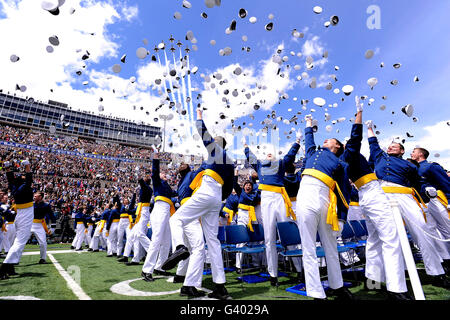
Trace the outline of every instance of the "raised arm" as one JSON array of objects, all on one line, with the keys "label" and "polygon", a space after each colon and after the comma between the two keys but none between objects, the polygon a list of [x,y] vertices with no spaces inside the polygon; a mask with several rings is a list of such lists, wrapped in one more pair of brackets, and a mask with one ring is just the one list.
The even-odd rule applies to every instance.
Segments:
[{"label": "raised arm", "polygon": [[294,143],[287,154],[285,155],[283,159],[283,163],[285,167],[290,164],[292,164],[295,162],[295,158],[300,148],[300,144],[296,142],[297,143]]},{"label": "raised arm", "polygon": [[247,160],[254,170],[258,172],[259,166],[259,162],[256,157],[252,152],[248,146],[248,145],[243,146],[245,147],[244,152]]},{"label": "raised arm", "polygon": [[233,187],[236,192],[237,195],[240,196],[242,191],[242,187],[239,185],[238,181],[238,177],[236,174],[233,178]]},{"label": "raised arm", "polygon": [[196,125],[198,133],[199,133],[205,147],[207,147],[212,143],[215,141],[208,131],[202,118],[202,110],[198,108],[197,111],[197,118]]},{"label": "raised arm", "polygon": [[136,193],[133,193],[133,195],[128,209],[129,211],[134,209],[136,202]]},{"label": "raised arm", "polygon": [[316,146],[315,144],[313,131],[312,124],[312,117],[307,115],[305,118],[306,122],[305,137],[305,157],[308,157],[312,155],[316,150]]},{"label": "raised arm", "polygon": [[160,163],[159,159],[155,159],[155,157],[152,161],[152,176],[153,186],[156,186],[161,184],[160,173]]}]

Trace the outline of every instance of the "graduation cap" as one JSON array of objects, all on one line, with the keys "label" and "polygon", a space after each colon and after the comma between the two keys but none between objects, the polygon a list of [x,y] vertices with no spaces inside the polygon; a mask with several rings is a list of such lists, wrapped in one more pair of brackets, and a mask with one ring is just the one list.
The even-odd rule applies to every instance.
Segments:
[{"label": "graduation cap", "polygon": [[188,8],[188,9],[192,7],[191,3],[189,1],[185,0],[183,0],[182,5],[184,8]]},{"label": "graduation cap", "polygon": [[401,65],[400,63],[396,63],[392,66],[396,69],[398,69],[402,66]]},{"label": "graduation cap", "polygon": [[49,12],[53,15],[59,15],[60,12],[59,7],[61,7],[65,2],[65,0],[57,0],[59,1],[54,0],[50,2],[48,1],[42,1],[41,6],[41,8]]},{"label": "graduation cap", "polygon": [[60,42],[57,36],[51,36],[53,37],[49,37],[49,41],[53,46],[57,46],[61,43]]},{"label": "graduation cap", "polygon": [[315,6],[314,8],[313,6],[313,12],[317,14],[318,14],[322,13],[323,9],[319,6]]},{"label": "graduation cap", "polygon": [[19,57],[14,54],[12,56],[11,54],[10,61],[14,63],[19,61],[20,59]]},{"label": "graduation cap", "polygon": [[352,92],[354,90],[353,86],[349,85],[345,85],[342,89],[342,90],[346,96],[349,96]]},{"label": "graduation cap", "polygon": [[378,79],[373,77],[371,79],[370,77],[367,81],[367,83],[371,89],[372,91],[374,87],[378,82]]},{"label": "graduation cap", "polygon": [[205,19],[209,16],[204,12],[202,12],[201,15],[201,17],[205,18]]},{"label": "graduation cap", "polygon": [[253,16],[254,17],[250,17],[249,20],[249,22],[253,24],[257,22],[257,18]]},{"label": "graduation cap", "polygon": [[389,83],[392,85],[397,85],[398,84],[398,80],[393,80]]},{"label": "graduation cap", "polygon": [[414,111],[414,107],[410,104],[409,104],[405,106],[400,110],[409,117],[411,117]]},{"label": "graduation cap", "polygon": [[237,24],[236,20],[233,20],[230,25],[229,30],[234,31],[236,30],[236,24]]},{"label": "graduation cap", "polygon": [[120,61],[123,63],[127,62],[126,61],[126,54],[125,54],[121,57]]},{"label": "graduation cap", "polygon": [[330,19],[330,23],[334,26],[336,26],[337,25],[339,21],[339,17],[335,15],[333,15]]},{"label": "graduation cap", "polygon": [[181,13],[177,11],[177,12],[174,13],[174,18],[178,20],[180,20],[182,17]]},{"label": "graduation cap", "polygon": [[369,50],[366,51],[365,56],[366,59],[371,59],[374,55],[374,51],[369,49]]},{"label": "graduation cap", "polygon": [[265,28],[267,31],[271,31],[273,28],[273,22],[269,22],[271,23],[266,24]]},{"label": "graduation cap", "polygon": [[243,19],[247,16],[247,11],[243,8],[242,7],[239,11],[239,17]]}]

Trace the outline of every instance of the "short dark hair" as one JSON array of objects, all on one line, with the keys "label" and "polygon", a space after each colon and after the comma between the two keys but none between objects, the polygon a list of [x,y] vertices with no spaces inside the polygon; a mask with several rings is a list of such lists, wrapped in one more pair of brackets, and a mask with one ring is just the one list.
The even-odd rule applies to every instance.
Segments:
[{"label": "short dark hair", "polygon": [[420,154],[421,152],[425,159],[427,159],[428,158],[430,153],[429,152],[429,151],[423,148],[419,148],[421,147],[417,148],[415,148],[415,149],[419,150]]},{"label": "short dark hair", "polygon": [[244,188],[246,184],[250,184],[252,187],[253,189],[253,184],[250,180],[246,180],[243,185]]},{"label": "short dark hair", "polygon": [[343,143],[338,140],[339,139],[334,138],[334,139],[339,146],[339,148],[336,152],[336,156],[339,157],[343,154],[344,150],[344,146]]},{"label": "short dark hair", "polygon": [[225,149],[225,148],[227,144],[227,143],[224,137],[220,136],[216,136],[214,139],[216,144],[218,144],[221,148]]},{"label": "short dark hair", "polygon": [[179,166],[178,171],[178,173],[182,175],[183,176],[187,174],[187,173],[191,171],[191,169],[189,165],[185,163],[183,163]]}]

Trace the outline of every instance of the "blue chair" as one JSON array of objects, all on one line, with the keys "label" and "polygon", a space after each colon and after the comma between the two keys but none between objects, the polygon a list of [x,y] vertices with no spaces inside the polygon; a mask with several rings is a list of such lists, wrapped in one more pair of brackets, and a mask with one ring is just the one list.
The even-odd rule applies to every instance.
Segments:
[{"label": "blue chair", "polygon": [[359,220],[359,221],[367,233],[368,233],[368,228],[367,227],[366,220]]},{"label": "blue chair", "polygon": [[147,232],[147,236],[151,241],[152,233],[152,228],[148,228]]},{"label": "blue chair", "polygon": [[260,224],[253,224],[252,227],[254,231],[253,232],[249,230],[248,229],[248,234],[250,239],[249,243],[250,242],[247,246],[252,248],[261,247],[265,247],[264,243],[260,244],[258,243],[260,242],[264,242],[264,230],[262,225]]},{"label": "blue chair", "polygon": [[242,247],[236,247],[237,244],[250,242],[249,232],[246,226],[240,225],[231,225],[229,226],[225,226],[225,244],[228,246],[224,248],[224,252],[231,253],[244,253],[244,259],[246,254],[259,253],[264,251],[266,249],[263,247],[250,247],[246,245]]},{"label": "blue chair", "polygon": [[357,242],[359,246],[363,246],[366,244],[366,240],[368,235],[366,231],[360,223],[356,220],[351,220],[349,222],[353,230],[355,235],[355,239]]},{"label": "blue chair", "polygon": [[292,221],[287,221],[285,222],[278,222],[277,227],[281,245],[284,249],[279,253],[285,257],[300,257],[304,254],[301,249],[288,250],[287,247],[293,245],[301,245],[301,239],[297,224]]}]

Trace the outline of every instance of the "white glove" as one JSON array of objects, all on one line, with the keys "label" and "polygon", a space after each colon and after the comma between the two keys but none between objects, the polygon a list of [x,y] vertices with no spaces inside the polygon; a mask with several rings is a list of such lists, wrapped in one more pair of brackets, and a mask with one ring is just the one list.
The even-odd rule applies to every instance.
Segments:
[{"label": "white glove", "polygon": [[306,121],[311,120],[312,120],[312,115],[310,114],[306,115],[305,114],[305,119]]},{"label": "white glove", "polygon": [[4,168],[7,168],[11,166],[11,163],[9,161],[5,161],[3,165]]},{"label": "white glove", "polygon": [[366,126],[371,129],[373,128],[373,121],[371,120],[369,120],[365,122]]},{"label": "white glove", "polygon": [[437,196],[437,192],[435,188],[433,187],[426,187],[425,190],[426,195],[430,198],[435,198]]},{"label": "white glove", "polygon": [[362,112],[363,110],[363,105],[364,105],[361,101],[359,96],[355,96],[355,101],[357,109],[357,112]]},{"label": "white glove", "polygon": [[22,162],[21,160],[21,165],[25,167],[25,166],[30,165],[30,162],[27,160],[23,160]]},{"label": "white glove", "polygon": [[296,134],[296,136],[297,140],[301,141],[303,137],[303,132],[300,130],[298,130]]}]

